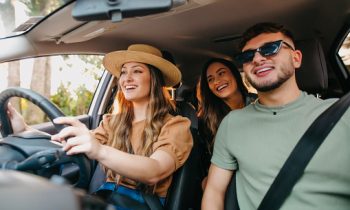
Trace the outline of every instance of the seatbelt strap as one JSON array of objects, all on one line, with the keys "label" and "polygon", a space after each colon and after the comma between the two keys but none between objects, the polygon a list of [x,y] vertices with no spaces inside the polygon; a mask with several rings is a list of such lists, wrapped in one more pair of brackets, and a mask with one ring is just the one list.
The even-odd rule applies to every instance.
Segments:
[{"label": "seatbelt strap", "polygon": [[240,210],[240,208],[238,204],[237,193],[236,179],[236,175],[235,173],[232,177],[231,181],[230,181],[229,185],[225,194],[225,199],[224,210]]},{"label": "seatbelt strap", "polygon": [[148,203],[144,204],[139,202],[125,195],[115,192],[113,192],[110,197],[108,201],[109,202],[110,202],[118,207],[127,208],[125,209],[142,210],[150,210],[150,209],[147,204]]},{"label": "seatbelt strap", "polygon": [[142,192],[143,199],[144,199],[146,204],[147,204],[150,209],[151,210],[164,210],[164,208],[161,203],[158,196],[154,194],[149,194]]},{"label": "seatbelt strap", "polygon": [[311,125],[301,138],[286,161],[260,204],[257,210],[276,210],[280,208],[285,200],[291,192],[294,186],[303,174],[304,170],[316,151],[350,105],[350,92],[344,96],[332,105],[317,118]]},{"label": "seatbelt strap", "polygon": [[89,188],[88,192],[91,194],[96,192],[97,190],[98,192],[99,187],[103,185],[106,181],[106,177],[105,172],[104,172],[100,163],[97,163],[97,165],[95,169],[94,173],[90,182]]}]

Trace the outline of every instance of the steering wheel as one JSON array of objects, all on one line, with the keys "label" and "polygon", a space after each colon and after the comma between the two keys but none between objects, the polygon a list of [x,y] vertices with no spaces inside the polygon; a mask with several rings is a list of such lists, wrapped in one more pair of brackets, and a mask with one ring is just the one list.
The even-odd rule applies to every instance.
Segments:
[{"label": "steering wheel", "polygon": [[[13,132],[10,120],[7,114],[7,105],[10,98],[15,97],[24,98],[30,101],[36,105],[48,116],[51,121],[56,118],[64,115],[60,109],[56,107],[53,103],[43,96],[31,90],[18,87],[11,87],[0,93],[0,113],[1,133],[4,139],[2,140],[0,145],[6,145],[14,150],[22,152],[27,159],[22,162],[22,164],[29,163],[33,164],[36,160],[40,165],[43,159],[54,161],[49,164],[44,163],[40,167],[47,168],[50,166],[57,166],[57,164],[69,163],[73,163],[79,166],[79,178],[76,183],[73,184],[74,187],[87,188],[89,184],[92,174],[92,166],[89,159],[85,155],[81,154],[69,156],[60,150],[60,147],[53,143],[49,142],[50,138],[46,137],[43,141],[43,135],[26,137],[25,135],[20,137],[11,135]],[[66,126],[53,123],[58,132]],[[36,144],[35,150],[32,148],[28,149],[28,144],[32,144]],[[33,171],[38,169],[38,165],[34,166]],[[30,168],[23,167],[30,171]],[[57,158],[55,160],[51,157]]]},{"label": "steering wheel", "polygon": [[[11,87],[0,93],[0,122],[2,126],[1,131],[2,136],[5,137],[13,133],[11,125],[7,113],[7,106],[8,102],[11,97],[17,97],[24,98],[30,101],[39,107],[44,113],[48,115],[49,119],[52,121],[56,118],[64,115],[61,110],[60,110],[52,103],[47,99],[39,94],[31,90],[23,88],[17,87]],[[58,132],[65,126],[53,123]]]}]

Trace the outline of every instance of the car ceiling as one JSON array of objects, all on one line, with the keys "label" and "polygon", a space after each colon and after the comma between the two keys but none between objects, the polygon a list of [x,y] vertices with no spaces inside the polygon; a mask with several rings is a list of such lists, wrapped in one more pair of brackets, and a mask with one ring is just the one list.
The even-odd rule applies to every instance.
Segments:
[{"label": "car ceiling", "polygon": [[350,0],[331,1],[327,0],[295,0],[291,1],[271,0],[188,0],[187,4],[174,8],[167,12],[153,15],[125,19],[121,22],[113,23],[109,21],[82,22],[74,20],[71,16],[71,12],[74,2],[45,19],[38,25],[22,36],[14,37],[0,41],[2,45],[12,50],[0,55],[0,62],[15,58],[35,56],[48,54],[73,53],[104,53],[116,50],[126,49],[128,45],[135,43],[145,43],[154,45],[173,54],[176,62],[182,71],[185,83],[192,84],[198,76],[202,64],[209,57],[213,56],[231,59],[233,54],[238,51],[236,47],[242,32],[249,26],[258,22],[272,21],[282,23],[294,31],[297,39],[319,38],[327,55],[342,28],[349,21],[350,7]]}]

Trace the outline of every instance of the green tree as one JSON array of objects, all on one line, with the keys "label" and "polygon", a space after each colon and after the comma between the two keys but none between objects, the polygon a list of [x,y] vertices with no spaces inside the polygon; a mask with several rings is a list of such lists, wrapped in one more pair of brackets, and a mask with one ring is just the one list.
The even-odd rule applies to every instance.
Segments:
[{"label": "green tree", "polygon": [[26,5],[30,12],[30,16],[39,16],[46,15],[50,13],[60,6],[64,4],[68,0],[58,0],[54,1],[42,0],[19,0]]},{"label": "green tree", "polygon": [[86,88],[85,85],[80,85],[74,92],[76,95],[76,97],[72,96],[71,92],[68,91],[70,88],[71,83],[66,86],[65,85],[61,83],[58,89],[57,93],[50,98],[53,103],[60,107],[63,113],[68,116],[74,116],[84,114],[86,114],[89,108],[90,102],[91,102],[93,97],[93,93]]},{"label": "green tree", "polygon": [[102,57],[103,56],[99,57],[95,55],[79,55],[79,58],[86,63],[91,65],[86,65],[85,70],[83,70],[87,73],[91,74],[95,80],[99,80],[101,75],[101,69],[103,69],[102,62]]},{"label": "green tree", "polygon": [[51,96],[50,99],[51,101],[59,107],[61,108],[62,112],[66,115],[73,115],[74,109],[73,111],[74,102],[73,98],[68,90],[71,84],[69,82],[66,88],[63,83],[61,83],[57,90],[57,92],[56,94]]},{"label": "green tree", "polygon": [[75,90],[76,96],[77,94],[77,99],[75,103],[75,114],[78,115],[85,114],[87,113],[91,102],[93,97],[93,93],[87,89],[85,85],[81,85]]}]

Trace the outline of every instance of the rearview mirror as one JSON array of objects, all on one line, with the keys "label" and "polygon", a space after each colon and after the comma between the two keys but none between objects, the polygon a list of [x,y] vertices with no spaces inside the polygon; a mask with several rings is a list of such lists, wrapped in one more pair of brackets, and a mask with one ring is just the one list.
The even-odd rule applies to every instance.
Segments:
[{"label": "rearview mirror", "polygon": [[82,21],[105,20],[111,19],[113,23],[114,22],[121,21],[123,18],[128,17],[141,16],[167,11],[171,8],[172,4],[172,0],[77,0],[75,4],[72,12],[72,16],[76,19]]}]

